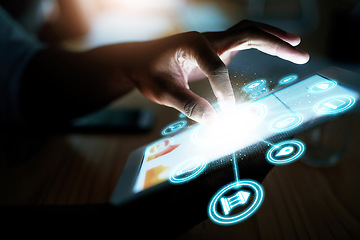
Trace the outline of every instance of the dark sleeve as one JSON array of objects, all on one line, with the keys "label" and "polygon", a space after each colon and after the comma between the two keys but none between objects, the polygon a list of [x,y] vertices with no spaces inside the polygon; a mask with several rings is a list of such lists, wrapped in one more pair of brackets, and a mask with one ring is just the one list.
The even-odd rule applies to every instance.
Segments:
[{"label": "dark sleeve", "polygon": [[21,76],[30,58],[44,46],[32,36],[25,32],[17,22],[0,6],[0,122],[22,123],[22,117],[19,110],[19,91],[21,83]]}]

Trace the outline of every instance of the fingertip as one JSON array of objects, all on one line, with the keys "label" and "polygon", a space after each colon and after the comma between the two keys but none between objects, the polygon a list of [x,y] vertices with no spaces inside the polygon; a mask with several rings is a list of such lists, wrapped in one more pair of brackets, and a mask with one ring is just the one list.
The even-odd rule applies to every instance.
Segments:
[{"label": "fingertip", "polygon": [[209,125],[207,124],[209,124],[216,118],[217,114],[214,108],[206,106],[198,106],[196,110],[195,108],[193,113],[189,118],[201,124]]},{"label": "fingertip", "polygon": [[295,59],[294,57],[294,63],[299,64],[304,64],[308,62],[310,58],[310,56],[307,52],[301,51]]},{"label": "fingertip", "polygon": [[286,37],[284,40],[293,46],[296,46],[300,44],[301,40],[301,38],[297,35],[292,33],[288,33],[287,32]]}]

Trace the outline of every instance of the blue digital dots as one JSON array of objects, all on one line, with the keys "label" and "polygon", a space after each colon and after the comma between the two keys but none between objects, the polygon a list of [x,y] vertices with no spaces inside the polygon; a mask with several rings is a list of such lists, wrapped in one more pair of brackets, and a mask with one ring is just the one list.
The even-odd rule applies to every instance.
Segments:
[{"label": "blue digital dots", "polygon": [[314,93],[319,93],[324,92],[333,88],[337,85],[337,82],[335,81],[323,81],[315,84],[309,88],[309,92]]},{"label": "blue digital dots", "polygon": [[187,125],[187,121],[183,120],[178,120],[180,121],[177,121],[173,123],[172,123],[164,128],[161,133],[164,136],[172,134],[177,132],[182,129]]},{"label": "blue digital dots", "polygon": [[290,75],[287,75],[289,76],[283,77],[283,78],[279,80],[279,84],[282,85],[284,85],[292,82],[298,79],[298,76],[294,74]]},{"label": "blue digital dots", "polygon": [[281,165],[290,163],[296,160],[302,156],[304,154],[305,150],[305,144],[298,140],[288,140],[279,143],[275,145],[267,152],[266,157],[267,161],[273,164],[277,165]]},{"label": "blue digital dots", "polygon": [[181,163],[173,168],[169,177],[169,181],[174,184],[181,184],[189,181],[195,178],[203,172],[207,164],[206,160],[204,158],[198,157],[196,158],[192,158],[186,161]]},{"label": "blue digital dots", "polygon": [[337,114],[345,111],[350,109],[355,104],[356,100],[353,96],[347,95],[341,95],[339,96],[335,96],[328,98],[322,100],[315,105],[313,109],[316,113],[321,114],[327,115],[330,114]]},{"label": "blue digital dots", "polygon": [[[264,198],[264,191],[262,186],[257,182],[253,180],[242,180],[240,181],[231,183],[223,187],[214,195],[209,204],[208,211],[208,215],[211,221],[218,224],[223,225],[230,225],[238,223],[245,220],[255,213],[258,209],[262,203]],[[235,214],[231,214],[233,209],[240,206],[246,207],[245,209]],[[253,195],[253,200],[251,204],[248,204],[249,200]],[[232,196],[228,196],[231,192]],[[235,189],[236,194],[233,194]],[[251,189],[252,191],[247,190]]]},{"label": "blue digital dots", "polygon": [[304,117],[300,114],[294,113],[293,114],[289,114],[283,115],[275,119],[270,125],[270,130],[274,132],[283,132],[292,130],[299,126],[303,121]]}]

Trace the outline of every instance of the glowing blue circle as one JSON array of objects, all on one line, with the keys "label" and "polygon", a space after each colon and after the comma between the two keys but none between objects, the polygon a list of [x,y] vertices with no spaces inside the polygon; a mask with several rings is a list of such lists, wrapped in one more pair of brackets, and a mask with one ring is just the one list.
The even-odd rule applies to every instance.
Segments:
[{"label": "glowing blue circle", "polygon": [[181,113],[179,113],[179,118],[186,118],[187,116],[185,114]]},{"label": "glowing blue circle", "polygon": [[185,162],[183,162],[173,168],[169,177],[169,181],[174,184],[181,184],[189,181],[195,178],[202,173],[207,165],[207,163],[204,158],[193,158]]},{"label": "glowing blue circle", "polygon": [[279,84],[282,85],[287,84],[296,80],[298,77],[297,75],[293,74],[294,75],[289,75],[283,78],[279,81]]},{"label": "glowing blue circle", "polygon": [[[279,143],[272,147],[267,153],[266,157],[267,161],[273,164],[277,165],[281,165],[290,163],[296,160],[304,154],[305,150],[305,144],[298,140],[288,140]],[[275,151],[280,149],[280,151],[286,147],[288,145],[296,145],[298,148],[297,153],[288,158],[276,158],[276,154],[274,157],[273,154]]]},{"label": "glowing blue circle", "polygon": [[187,125],[187,121],[183,120],[179,120],[179,121],[172,123],[167,126],[162,130],[161,134],[164,136],[172,134],[180,130],[186,126]]},{"label": "glowing blue circle", "polygon": [[313,93],[317,93],[324,92],[333,88],[337,85],[337,82],[335,81],[324,81],[317,83],[312,86],[309,88],[309,92]]},{"label": "glowing blue circle", "polygon": [[[256,212],[256,211],[260,206],[263,201],[264,197],[264,192],[263,188],[260,184],[253,180],[242,180],[238,182],[234,182],[227,185],[222,188],[214,195],[209,204],[208,211],[209,218],[214,222],[218,224],[225,225],[229,225],[238,223],[245,220],[249,217]],[[238,189],[244,186],[247,186],[254,190],[255,196],[253,203],[244,211],[238,214],[231,216],[226,216],[218,213],[216,208],[220,198],[227,192],[233,189]]]},{"label": "glowing blue circle", "polygon": [[[271,131],[279,132],[283,132],[288,131],[294,129],[300,125],[303,121],[304,117],[300,114],[295,113],[293,114],[288,114],[281,116],[277,118],[271,123],[270,128]],[[290,119],[294,119],[291,122],[290,121],[289,123]],[[283,124],[280,123],[284,122],[283,123]]]},{"label": "glowing blue circle", "polygon": [[269,89],[265,87],[260,90],[256,92],[251,93],[249,97],[252,99],[259,97],[269,92]]},{"label": "glowing blue circle", "polygon": [[260,91],[264,88],[266,88],[266,80],[262,79],[258,79],[260,80],[256,80],[252,82],[251,82],[243,87],[242,90],[243,91],[247,93],[256,92]]},{"label": "glowing blue circle", "polygon": [[337,114],[345,111],[349,109],[355,104],[356,100],[353,96],[345,95],[342,96],[335,96],[322,100],[315,105],[313,109],[316,113],[321,114]]}]

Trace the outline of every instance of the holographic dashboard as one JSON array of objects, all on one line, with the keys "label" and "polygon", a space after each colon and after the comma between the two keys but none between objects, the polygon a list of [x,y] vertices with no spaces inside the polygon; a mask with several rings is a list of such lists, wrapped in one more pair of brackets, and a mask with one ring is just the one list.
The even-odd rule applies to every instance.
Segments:
[{"label": "holographic dashboard", "polygon": [[[269,164],[278,165],[288,164],[300,158],[306,150],[306,143],[291,137],[299,133],[343,114],[355,111],[359,97],[360,87],[360,78],[356,75],[338,68],[328,68],[299,80],[296,74],[285,76],[278,81],[278,88],[271,91],[267,88],[265,79],[259,79],[248,84],[242,88],[243,94],[247,94],[253,100],[245,103],[238,103],[236,109],[230,114],[220,114],[217,120],[210,126],[196,124],[189,126],[186,116],[180,114],[179,119],[165,127],[161,133],[163,138],[148,145],[138,149],[131,154],[111,200],[113,204],[117,205],[153,192],[152,190],[161,186],[182,185],[195,180],[198,176],[202,175],[209,164],[229,156],[234,175],[234,180],[224,185],[214,193],[208,204],[208,216],[215,223],[224,225],[233,224],[245,220],[255,212],[260,207],[264,197],[264,191],[260,183],[251,179],[242,179],[238,166],[238,159],[243,150],[260,143],[265,144],[268,148],[263,157]],[[290,137],[281,141],[274,141],[278,135]],[[244,207],[242,211],[232,212],[240,206]],[[256,147],[251,150],[256,153]]]}]

